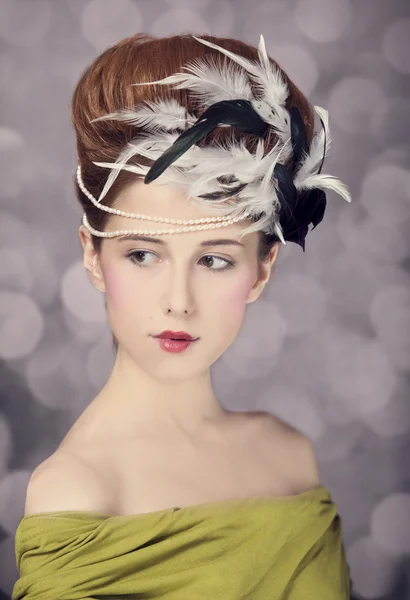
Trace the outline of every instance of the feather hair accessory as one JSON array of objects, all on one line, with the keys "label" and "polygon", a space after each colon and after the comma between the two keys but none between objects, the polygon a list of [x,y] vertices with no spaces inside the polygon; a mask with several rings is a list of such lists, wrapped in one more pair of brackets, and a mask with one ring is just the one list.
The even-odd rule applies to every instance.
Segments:
[{"label": "feather hair accessory", "polygon": [[[195,205],[209,214],[226,215],[233,218],[247,215],[257,220],[242,231],[242,235],[257,230],[276,235],[284,245],[286,240],[296,242],[305,252],[305,239],[310,222],[315,227],[322,221],[326,206],[326,195],[323,189],[331,189],[350,204],[351,196],[346,185],[333,175],[321,174],[324,160],[329,151],[331,142],[328,112],[319,106],[314,106],[322,126],[309,145],[303,120],[296,105],[288,111],[285,105],[288,94],[288,88],[279,71],[270,61],[261,34],[258,49],[259,62],[248,60],[210,42],[193,36],[197,41],[217,50],[231,59],[218,66],[210,59],[196,60],[184,66],[186,73],[178,73],[157,81],[138,83],[133,85],[176,84],[176,89],[186,88],[205,109],[199,119],[190,113],[174,99],[149,102],[102,116],[90,122],[109,119],[123,121],[145,129],[146,133],[130,141],[114,163],[98,162],[93,163],[111,170],[97,203],[101,202],[122,169],[144,177],[145,184],[157,180],[158,184],[176,185],[185,189]],[[259,137],[255,153],[250,153],[241,141],[210,146],[199,146],[200,141],[217,127],[232,127]],[[270,127],[274,128],[278,140],[275,146],[264,156],[264,141]],[[154,162],[149,166],[128,163],[136,154]],[[256,98],[250,85],[249,76],[254,81],[258,93]],[[293,158],[291,171],[283,164]]]}]

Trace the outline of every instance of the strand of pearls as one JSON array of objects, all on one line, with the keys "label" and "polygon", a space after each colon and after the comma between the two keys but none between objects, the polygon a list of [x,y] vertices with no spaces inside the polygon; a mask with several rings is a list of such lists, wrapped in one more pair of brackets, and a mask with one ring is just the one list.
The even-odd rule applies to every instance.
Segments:
[{"label": "strand of pearls", "polygon": [[[182,225],[188,225],[188,227],[175,228],[158,230],[129,230],[101,231],[94,229],[90,224],[85,213],[83,215],[82,223],[88,230],[92,234],[98,237],[113,237],[135,233],[145,235],[155,235],[181,233],[198,230],[218,228],[232,224],[248,217],[248,213],[244,213],[243,215],[233,218],[229,216],[212,217],[187,220],[165,218],[157,217],[136,213],[128,212],[113,208],[103,204],[94,197],[85,186],[81,176],[81,168],[78,164],[77,173],[77,181],[80,188],[96,207],[109,213],[130,218]],[[199,223],[206,223],[206,225],[196,225]]]},{"label": "strand of pearls", "polygon": [[110,238],[122,235],[134,234],[147,235],[155,235],[168,234],[183,233],[191,231],[211,229],[225,227],[240,220],[246,218],[243,216],[237,217],[226,221],[222,223],[213,223],[206,225],[200,225],[177,228],[154,230],[133,229],[129,230],[100,231],[93,228],[90,224],[84,212],[82,223],[88,230],[92,234],[98,237]]}]

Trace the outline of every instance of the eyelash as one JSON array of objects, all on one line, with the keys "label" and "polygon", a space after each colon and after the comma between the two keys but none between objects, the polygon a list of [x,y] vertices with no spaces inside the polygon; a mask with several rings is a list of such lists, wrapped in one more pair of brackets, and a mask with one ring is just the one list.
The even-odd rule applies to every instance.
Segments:
[{"label": "eyelash", "polygon": [[[207,269],[213,272],[218,272],[225,271],[231,268],[235,265],[235,262],[226,259],[218,256],[212,255],[206,255],[201,258],[207,258],[211,257],[220,260],[224,261],[228,264],[225,267],[217,269],[211,268]],[[135,250],[130,252],[126,255],[133,263],[142,268],[146,267],[146,265],[141,264],[135,261],[134,259],[137,254],[153,254],[155,257],[155,253],[149,251],[139,250]]]}]

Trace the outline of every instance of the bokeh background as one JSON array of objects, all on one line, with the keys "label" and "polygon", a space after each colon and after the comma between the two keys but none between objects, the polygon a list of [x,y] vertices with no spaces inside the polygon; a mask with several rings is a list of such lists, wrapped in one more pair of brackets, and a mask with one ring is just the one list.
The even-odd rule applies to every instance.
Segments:
[{"label": "bokeh background", "polygon": [[237,37],[256,46],[262,32],[269,52],[313,103],[329,110],[333,143],[324,171],[340,177],[350,188],[354,199],[350,205],[329,190],[325,219],[306,239],[306,254],[295,243],[282,246],[276,272],[257,303],[249,305],[243,328],[231,348],[211,367],[214,384],[221,402],[232,410],[269,410],[310,436],[316,449],[323,482],[330,490],[342,517],[344,541],[352,574],[354,599],[410,599],[410,404],[409,400],[410,326],[409,245],[410,207],[409,139],[410,135],[410,4],[403,0],[37,0],[0,0],[0,571],[0,599],[9,598],[17,575],[13,535],[23,514],[26,488],[33,469],[54,451],[69,428],[104,384],[115,358],[102,295],[93,288],[84,270],[78,232],[82,214],[74,196],[73,180],[76,164],[75,140],[70,121],[70,100],[77,80],[96,55],[120,39],[140,31],[158,36],[184,32]]}]

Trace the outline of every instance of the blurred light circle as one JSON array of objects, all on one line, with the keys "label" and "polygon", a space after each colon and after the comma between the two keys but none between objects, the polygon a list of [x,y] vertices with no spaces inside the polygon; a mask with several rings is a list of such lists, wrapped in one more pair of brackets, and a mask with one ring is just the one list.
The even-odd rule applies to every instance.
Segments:
[{"label": "blurred light circle", "polygon": [[[313,441],[321,437],[324,431],[324,422],[322,416],[309,395],[298,389],[291,386],[277,383],[269,387],[269,393],[264,395],[262,398],[263,405],[277,417],[288,423],[306,435]],[[258,409],[261,405],[261,401],[258,399]]]},{"label": "blurred light circle", "polygon": [[0,4],[0,38],[14,46],[28,47],[38,44],[43,38],[51,23],[51,5],[49,0],[18,0],[18,2],[11,0],[2,0]]},{"label": "blurred light circle", "polygon": [[[159,15],[153,22],[151,28],[152,33],[156,36],[164,36],[181,33],[181,31],[185,31],[189,30],[196,31],[206,31],[208,28],[208,23],[203,19],[199,13],[192,9],[192,3],[190,9],[179,8],[169,9],[159,13]],[[199,34],[197,37],[201,37]]]},{"label": "blurred light circle", "polygon": [[283,276],[280,284],[275,291],[275,300],[280,307],[282,316],[286,321],[286,328],[288,335],[300,335],[315,332],[323,321],[326,316],[327,295],[325,291],[314,279],[303,274],[293,274]]},{"label": "blurred light circle", "polygon": [[72,313],[68,311],[63,311],[62,316],[64,324],[74,339],[86,342],[96,342],[107,329],[107,317],[104,322],[86,322],[78,318]]},{"label": "blurred light circle", "polygon": [[[378,46],[378,45],[363,44],[359,53],[356,54],[355,59],[355,72],[365,74],[370,80],[377,81],[387,82],[391,76],[391,67],[383,57]],[[373,15],[369,14],[369,19],[365,26],[368,33],[369,27],[373,27],[373,19],[376,14],[375,12]],[[354,38],[358,39],[359,32],[356,26],[355,27]],[[393,99],[391,93],[393,90],[389,87],[389,104]],[[366,31],[363,31],[364,35]]]},{"label": "blurred light circle", "polygon": [[88,379],[86,364],[88,353],[88,349],[84,344],[80,344],[77,340],[70,340],[61,347],[61,370],[64,375],[72,384],[80,389],[86,386]]},{"label": "blurred light circle", "polygon": [[87,363],[87,370],[88,378],[96,389],[100,389],[106,382],[112,370],[115,359],[115,355],[113,347],[112,335],[105,334],[98,343],[93,346],[89,352]]},{"label": "blurred light circle", "polygon": [[[17,127],[24,137],[26,146],[24,158],[29,162],[27,168],[31,185],[27,193],[31,196],[33,188],[39,190],[44,194],[44,184],[49,186],[50,182],[58,184],[63,173],[67,174],[67,167],[68,157],[64,141],[69,125],[69,117],[67,108],[67,98],[71,93],[72,89],[69,85],[66,70],[66,61],[70,59],[61,52],[61,56],[54,54],[48,46],[54,43],[50,40],[43,47],[37,48],[31,57],[27,56],[23,61],[20,57],[17,68],[19,76],[14,78],[5,97],[7,112],[15,120],[12,115],[18,115]],[[23,160],[23,156],[19,156],[19,160]],[[30,102],[28,107],[28,97]]]},{"label": "blurred light circle", "polygon": [[29,292],[32,286],[34,278],[34,272],[30,269],[23,251],[16,248],[0,247],[0,286],[4,288],[17,290],[23,292]]},{"label": "blurred light circle", "polygon": [[343,131],[353,134],[367,133],[371,126],[375,113],[379,114],[387,105],[386,95],[382,88],[377,82],[362,76],[350,76],[343,79],[333,86],[329,94],[328,106],[330,131],[332,131],[332,123],[336,123],[339,128]]},{"label": "blurred light circle", "polygon": [[372,168],[380,165],[384,166],[386,164],[394,164],[402,168],[407,168],[409,163],[409,153],[406,144],[398,142],[397,144],[381,149],[380,153],[372,157],[371,162]]},{"label": "blurred light circle", "polygon": [[383,226],[387,223],[393,225],[399,225],[405,220],[410,218],[410,201],[407,191],[410,184],[410,172],[402,167],[390,164],[381,165],[367,172],[363,178],[360,199],[361,204],[365,206],[372,218],[378,222],[381,229],[381,239],[383,239]]},{"label": "blurred light circle", "polygon": [[5,53],[0,55],[0,95],[5,93],[9,86],[16,68],[16,66],[13,60],[14,57]]},{"label": "blurred light circle", "polygon": [[310,95],[315,88],[319,77],[318,66],[317,61],[313,55],[309,52],[308,48],[295,44],[282,44],[280,45],[275,45],[273,49],[269,54],[273,57],[300,89],[303,89],[304,95]]},{"label": "blurred light circle", "polygon": [[398,263],[405,259],[408,254],[408,229],[405,222],[394,224],[387,221],[383,227],[383,242],[380,241],[380,232],[381,228],[380,221],[375,220],[371,214],[366,216],[363,220],[359,220],[356,215],[351,211],[341,211],[337,222],[337,226],[341,238],[345,243],[350,252],[362,256],[366,256],[378,263],[383,263],[387,264]]},{"label": "blurred light circle", "polygon": [[390,597],[394,587],[399,565],[383,549],[379,547],[371,536],[357,538],[349,547],[347,553],[347,558],[351,571],[351,576],[354,586],[352,591],[356,594],[358,593],[363,598],[369,599],[374,598],[386,598]]},{"label": "blurred light circle", "polygon": [[0,413],[0,474],[5,472],[8,467],[9,463],[12,454],[13,446],[12,434],[9,421],[1,411]]},{"label": "blurred light circle", "polygon": [[[318,398],[319,394],[328,392],[323,377],[323,370],[324,356],[326,352],[326,345],[321,338],[322,325],[317,332],[298,337],[287,337],[281,346],[277,359],[273,368],[275,373],[280,373],[281,380],[307,394],[311,397]],[[298,366],[295,370],[295,360],[297,361]],[[275,335],[274,329],[272,334]]]},{"label": "blurred light circle", "polygon": [[85,6],[81,18],[81,27],[83,35],[97,50],[104,50],[109,46],[113,45],[120,40],[129,36],[135,35],[136,32],[143,31],[144,27],[142,15],[137,3],[126,0],[117,0],[113,3],[112,0],[90,0]]},{"label": "blurred light circle", "polygon": [[386,438],[390,438],[404,435],[410,433],[410,419],[409,398],[408,381],[404,376],[399,379],[394,393],[388,404],[379,411],[366,415],[366,424],[373,432],[382,437]]},{"label": "blurred light circle", "polygon": [[59,288],[59,274],[53,262],[54,255],[46,245],[51,238],[46,236],[32,225],[30,227],[19,218],[5,211],[0,211],[0,238],[2,246],[0,250],[0,284],[9,288],[28,293],[39,306],[49,305],[54,298]]},{"label": "blurred light circle", "polygon": [[255,11],[259,15],[261,15],[266,18],[273,17],[277,17],[284,16],[288,14],[288,7],[289,5],[286,0],[276,0],[273,4],[271,0],[261,0],[256,7]]},{"label": "blurred light circle", "polygon": [[19,490],[23,491],[24,487],[24,483],[26,479],[25,475],[25,471],[19,470],[13,470],[8,472],[6,471],[0,480],[0,522],[4,529],[13,535],[14,516],[13,513],[13,509],[16,504],[17,491]]},{"label": "blurred light circle", "polygon": [[382,500],[374,509],[370,518],[370,527],[371,536],[380,547],[391,555],[399,558],[401,555],[410,553],[410,494],[397,492],[391,494]]},{"label": "blurred light circle", "polygon": [[[235,28],[236,20],[235,8],[229,0],[220,0],[218,3],[213,5],[212,10],[209,14],[210,22],[207,29],[212,31],[214,35],[225,37],[230,34],[233,34]],[[195,7],[196,11],[199,11],[199,4],[201,0],[195,2]]]},{"label": "blurred light circle", "polygon": [[72,174],[67,171],[66,174],[67,175],[62,183],[62,191],[63,189],[62,198],[64,203],[77,217],[78,221],[81,221],[83,210],[76,196],[75,190],[72,178]]},{"label": "blurred light circle", "polygon": [[52,261],[53,257],[51,251],[45,247],[45,237],[33,227],[30,229],[15,217],[4,213],[0,213],[0,238],[2,242],[0,249],[0,285],[8,289],[27,293],[40,306],[50,305],[59,289],[59,276],[55,266]]},{"label": "blurred light circle", "polygon": [[329,339],[328,350],[324,366],[324,373],[327,378],[328,384],[332,392],[336,393],[347,403],[349,410],[358,415],[363,415],[378,410],[387,404],[397,383],[397,376],[392,367],[389,356],[378,342],[371,339],[367,339],[353,333],[349,334],[340,331]]},{"label": "blurred light circle", "polygon": [[30,230],[26,223],[16,216],[6,211],[0,211],[0,238],[2,245],[6,246],[15,247],[17,239],[17,246],[25,241],[25,239],[30,238]]},{"label": "blurred light circle", "polygon": [[[29,268],[33,274],[33,280],[31,286],[31,297],[42,306],[47,306],[51,304],[58,295],[60,282],[60,270],[57,265],[55,253],[53,252],[52,241],[57,232],[48,232],[48,236],[45,236],[43,232],[36,229],[32,228],[30,237],[24,240],[24,254]],[[61,242],[61,232],[60,234],[60,244]]]},{"label": "blurred light circle", "polygon": [[32,352],[39,342],[43,333],[44,325],[44,320],[42,314],[33,300],[28,296],[21,293],[2,291],[0,294],[0,358],[9,359],[21,358]]},{"label": "blurred light circle", "polygon": [[83,409],[84,397],[84,390],[88,389],[88,379],[86,365],[87,348],[71,342],[64,343],[60,341],[57,346],[54,342],[42,346],[29,360],[26,367],[26,378],[32,392],[40,403],[48,408],[60,410],[67,409],[74,412]]},{"label": "blurred light circle", "polygon": [[40,379],[49,378],[56,373],[61,368],[62,362],[62,346],[60,343],[57,345],[48,343],[43,345],[27,360],[25,372],[28,379],[30,380],[34,378]]},{"label": "blurred light circle", "polygon": [[387,27],[382,40],[382,50],[385,57],[394,68],[406,74],[410,74],[410,63],[409,59],[410,49],[410,18],[404,19],[403,18],[392,23]]},{"label": "blurred light circle", "polygon": [[326,403],[323,408],[323,416],[326,421],[332,424],[339,425],[352,424],[358,417],[358,415],[352,412],[346,404],[338,400],[337,396],[331,398],[333,400]]},{"label": "blurred light circle", "polygon": [[329,302],[329,312],[336,310],[340,318],[353,318],[357,323],[360,316],[362,320],[364,315],[368,315],[370,306],[376,294],[387,286],[406,285],[409,280],[409,276],[404,269],[391,263],[371,260],[367,254],[360,255],[355,251],[345,251],[337,258],[327,265],[326,284],[333,293]]},{"label": "blurred light circle", "polygon": [[14,539],[15,532],[23,513],[27,488],[31,473],[25,469],[15,469],[5,473],[1,481],[1,485],[0,496],[1,502],[0,519],[2,528]]},{"label": "blurred light circle", "polygon": [[[57,352],[54,359],[51,352],[55,347],[49,346],[46,350],[43,348],[41,354],[37,351],[27,364],[26,371],[27,382],[32,392],[41,405],[57,410],[81,408],[82,402],[80,393],[86,380],[86,373],[83,380],[74,383],[67,377],[63,370],[61,362],[61,354]],[[48,358],[50,364],[45,364]]]},{"label": "blurred light circle", "polygon": [[47,395],[44,398],[44,384],[53,383],[54,381],[55,391],[59,389],[60,382],[67,381],[79,390],[85,386],[87,382],[87,376],[85,362],[87,350],[75,342],[71,341],[65,342],[61,340],[57,342],[50,342],[41,346],[28,360],[26,366],[26,377],[31,388],[42,403],[54,408],[61,408],[60,394],[52,393],[49,399]]},{"label": "blurred light circle", "polygon": [[[345,425],[334,425],[327,427],[323,435],[318,441],[317,449],[322,461],[327,463],[347,458],[352,452],[356,444],[363,434],[363,424],[357,421],[353,421]],[[329,403],[329,410],[336,407],[336,403]]]},{"label": "blurred light circle", "polygon": [[1,179],[0,198],[15,198],[21,192],[28,177],[29,169],[26,163],[24,154],[25,146],[25,141],[21,134],[12,129],[4,127],[0,127],[0,169]]},{"label": "blurred light circle", "polygon": [[334,41],[340,38],[346,30],[349,24],[351,15],[350,4],[347,0],[298,0],[294,10],[294,15],[295,21],[301,31],[314,40],[318,42],[329,42]]},{"label": "blurred light circle", "polygon": [[402,140],[406,145],[410,136],[410,104],[407,97],[402,97],[390,98],[387,105],[381,104],[374,112],[371,122],[371,130],[376,141],[383,140],[383,144],[388,146]]},{"label": "blurred light circle", "polygon": [[[166,0],[166,3],[174,7],[183,8],[188,8],[192,7],[192,0]],[[197,10],[201,10],[208,7],[209,5],[209,1],[211,0],[195,0],[195,9]]]},{"label": "blurred light circle", "polygon": [[79,320],[89,322],[106,322],[106,315],[103,294],[96,289],[89,280],[82,261],[76,261],[67,269],[62,278],[61,283],[61,297],[65,307]]},{"label": "blurred light circle", "polygon": [[404,371],[408,371],[410,363],[410,290],[407,285],[398,285],[394,286],[386,286],[377,293],[369,308],[369,315],[374,329],[379,339],[379,343],[383,345],[391,358],[396,368]]}]

